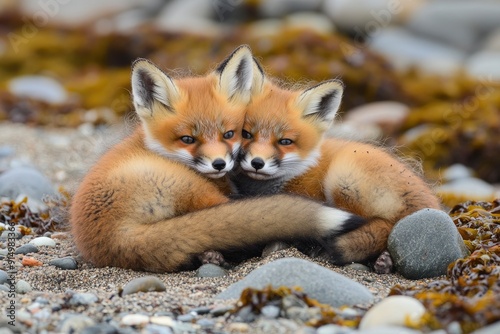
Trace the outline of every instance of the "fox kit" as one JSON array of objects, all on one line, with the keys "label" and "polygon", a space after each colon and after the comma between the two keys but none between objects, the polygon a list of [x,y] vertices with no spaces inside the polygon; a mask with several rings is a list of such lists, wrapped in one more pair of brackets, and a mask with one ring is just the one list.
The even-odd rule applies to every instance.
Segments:
[{"label": "fox kit", "polygon": [[335,236],[364,223],[363,219],[346,212],[322,205],[318,202],[296,196],[281,195],[230,202],[227,196],[230,192],[224,177],[233,167],[235,155],[240,145],[245,106],[250,100],[254,91],[252,57],[249,47],[243,46],[237,49],[212,72],[202,77],[171,78],[146,59],[137,60],[132,67],[132,92],[134,107],[141,121],[134,133],[109,150],[86,175],[73,198],[70,214],[71,227],[76,245],[84,258],[97,266],[112,266],[157,272],[168,272],[191,268],[200,254],[209,250],[221,251],[243,250],[247,247],[276,240],[314,239],[328,247]]},{"label": "fox kit", "polygon": [[381,148],[364,143],[332,138],[324,138],[324,134],[337,112],[343,92],[343,84],[337,80],[326,81],[304,91],[293,91],[280,88],[266,79],[259,65],[254,63],[255,76],[261,76],[256,94],[247,108],[246,119],[243,128],[243,141],[240,156],[240,170],[232,179],[242,195],[258,195],[282,192],[307,196],[364,217],[368,223],[336,239],[329,251],[336,250],[330,254],[332,262],[339,264],[372,260],[386,249],[388,236],[395,223],[402,218],[422,208],[440,208],[439,201],[422,179],[409,168]]}]

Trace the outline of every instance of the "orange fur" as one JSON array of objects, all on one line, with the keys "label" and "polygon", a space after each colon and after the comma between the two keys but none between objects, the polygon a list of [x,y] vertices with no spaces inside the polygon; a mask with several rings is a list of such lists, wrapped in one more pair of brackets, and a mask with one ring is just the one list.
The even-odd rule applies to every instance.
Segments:
[{"label": "orange fur", "polygon": [[[409,167],[381,148],[369,144],[334,138],[323,139],[326,122],[319,116],[310,115],[304,116],[304,110],[299,103],[302,92],[285,90],[278,87],[267,81],[262,92],[248,107],[244,127],[248,138],[243,140],[241,165],[243,172],[256,180],[238,183],[240,188],[249,187],[252,182],[260,184],[256,193],[267,193],[267,187],[276,191],[276,187],[268,186],[274,182],[279,184],[282,192],[303,195],[329,204],[369,219],[369,223],[338,237],[336,243],[338,254],[333,254],[338,264],[356,261],[364,261],[379,255],[386,248],[388,236],[394,224],[402,218],[422,208],[440,208],[439,201],[427,184]],[[305,170],[298,175],[279,175],[279,169],[283,169],[286,163],[291,170],[295,165]],[[259,160],[266,163],[261,169],[253,168],[251,162]],[[326,101],[319,98],[317,108],[325,114],[324,106]],[[290,139],[292,144],[280,146],[279,139]],[[309,167],[300,167],[303,162],[308,159],[315,162]],[[294,153],[299,157],[293,166],[290,159],[290,153]],[[313,153],[316,149],[319,153],[316,159]],[[237,185],[241,175],[234,178]],[[319,92],[321,98],[326,93]],[[341,91],[340,85],[338,89],[337,94]]]},{"label": "orange fur", "polygon": [[[252,73],[245,66],[252,63],[251,52],[240,47],[214,72],[199,78],[171,79],[148,61],[140,60],[134,64],[132,76],[133,100],[141,123],[134,133],[109,150],[86,175],[73,198],[70,213],[71,228],[75,243],[84,258],[97,266],[113,266],[158,272],[170,272],[190,267],[199,254],[210,250],[221,251],[244,250],[248,247],[277,240],[297,240],[302,238],[328,241],[343,222],[352,219],[352,215],[297,196],[277,195],[273,197],[230,201],[227,196],[230,188],[225,177],[226,169],[214,163],[218,160],[232,165],[234,152],[241,141],[240,133],[244,120],[244,108],[251,90],[246,77],[252,77]],[[234,136],[227,136],[227,132],[234,132]]]}]

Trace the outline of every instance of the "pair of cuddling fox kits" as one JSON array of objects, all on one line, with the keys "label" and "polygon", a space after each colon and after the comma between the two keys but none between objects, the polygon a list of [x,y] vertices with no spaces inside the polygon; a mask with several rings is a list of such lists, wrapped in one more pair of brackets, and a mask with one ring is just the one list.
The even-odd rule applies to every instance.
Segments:
[{"label": "pair of cuddling fox kits", "polygon": [[267,78],[247,46],[240,46],[211,73],[200,77],[171,78],[148,60],[140,59],[133,63],[131,80],[133,104],[141,123],[132,134],[106,152],[86,175],[73,197],[70,213],[71,227],[75,243],[83,258],[100,267],[111,266],[156,272],[171,272],[193,268],[205,254],[212,251],[223,255],[279,241],[300,245],[315,245],[316,252],[335,264],[373,260],[385,250],[390,231],[398,220],[422,208],[439,208],[439,202],[425,182],[407,166],[380,148],[364,143],[324,137],[340,106],[344,86],[337,80],[329,80],[302,91],[284,90]]}]

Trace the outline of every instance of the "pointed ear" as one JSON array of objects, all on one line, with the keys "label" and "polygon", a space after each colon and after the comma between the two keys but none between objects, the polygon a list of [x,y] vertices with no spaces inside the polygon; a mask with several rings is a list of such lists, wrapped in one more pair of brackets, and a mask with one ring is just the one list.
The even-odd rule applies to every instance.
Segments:
[{"label": "pointed ear", "polygon": [[343,85],[341,81],[337,80],[330,80],[321,83],[313,87],[306,90],[299,95],[297,99],[297,106],[303,113],[303,117],[314,117],[320,121],[330,123],[334,118],[339,108],[343,92]]},{"label": "pointed ear", "polygon": [[148,60],[139,58],[132,65],[132,76],[131,81],[133,102],[136,112],[141,116],[151,116],[153,111],[153,106],[155,102],[161,104],[170,111],[173,111],[172,104],[179,96],[179,92],[172,79],[161,70],[158,67]]},{"label": "pointed ear", "polygon": [[256,59],[257,58],[253,57],[253,70],[252,91],[252,96],[258,94],[262,92],[265,80],[265,74],[263,69],[261,65]]},{"label": "pointed ear", "polygon": [[237,100],[247,104],[250,100],[252,92],[253,71],[254,65],[250,47],[243,45],[238,48],[218,66],[215,72],[218,76],[220,91],[230,100]]}]

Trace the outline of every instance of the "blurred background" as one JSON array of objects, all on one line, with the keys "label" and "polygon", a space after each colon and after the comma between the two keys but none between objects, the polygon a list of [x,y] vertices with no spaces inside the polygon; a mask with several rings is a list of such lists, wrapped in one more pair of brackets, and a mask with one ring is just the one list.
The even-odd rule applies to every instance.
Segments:
[{"label": "blurred background", "polygon": [[[0,0],[0,131],[4,131],[4,143],[0,142],[0,156],[16,155],[16,143],[23,141],[29,129],[48,129],[66,134],[73,129],[88,137],[111,125],[120,124],[131,114],[130,93],[130,63],[138,57],[148,58],[173,75],[188,72],[202,74],[211,69],[238,45],[248,43],[268,74],[289,82],[310,83],[340,77],[347,87],[339,118],[330,133],[397,147],[397,154],[421,161],[425,175],[436,187],[448,206],[463,200],[490,200],[500,195],[500,0],[136,0]],[[57,181],[68,178],[63,165],[49,176]],[[43,140],[34,140],[30,143],[32,151],[43,152]],[[15,124],[23,124],[14,134],[5,135]],[[76,143],[69,140],[68,147],[78,147]]]}]

